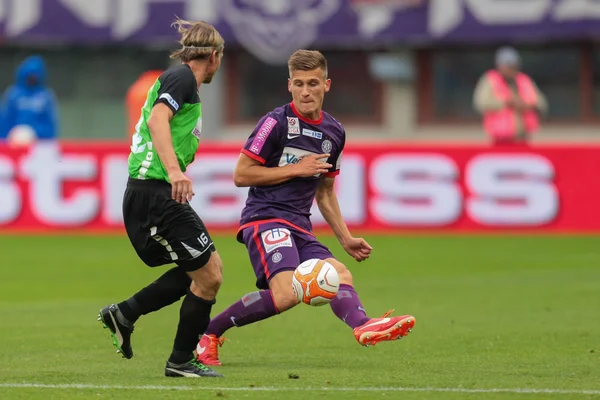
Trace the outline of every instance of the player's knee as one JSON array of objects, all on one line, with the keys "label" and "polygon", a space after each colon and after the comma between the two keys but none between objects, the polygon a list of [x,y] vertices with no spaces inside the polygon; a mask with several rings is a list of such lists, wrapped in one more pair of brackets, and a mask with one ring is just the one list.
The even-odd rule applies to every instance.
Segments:
[{"label": "player's knee", "polygon": [[214,291],[215,296],[221,286],[223,278],[222,275],[222,262],[218,254],[216,257],[212,257],[209,263],[205,267],[207,272],[206,277],[207,282],[206,283],[207,289]]},{"label": "player's knee", "polygon": [[212,287],[215,292],[215,294],[218,292],[222,284],[223,279],[222,274],[223,273],[219,270],[215,275],[215,276],[212,283]]},{"label": "player's knee", "polygon": [[[270,283],[270,287],[273,298],[274,303],[278,311],[282,312],[292,308],[298,304],[299,302],[293,290],[291,283],[291,273],[284,273],[286,272],[276,275],[277,279],[273,279]],[[282,284],[282,281],[289,282],[289,284]],[[288,277],[289,274],[289,280]]]},{"label": "player's knee", "polygon": [[353,283],[353,278],[351,273],[347,267],[342,263],[334,259],[331,258],[326,260],[327,261],[334,266],[340,278],[340,282],[341,284],[352,285]]},{"label": "player's knee", "polygon": [[291,286],[289,290],[279,291],[272,291],[273,295],[273,299],[276,307],[279,312],[282,312],[292,308],[298,304],[299,302]]},{"label": "player's knee", "polygon": [[275,306],[279,312],[283,312],[297,305],[299,302],[293,290],[292,281],[293,271],[282,271],[271,277],[269,285]]},{"label": "player's knee", "polygon": [[340,283],[343,284],[352,285],[353,283],[353,278],[351,273],[348,269],[344,267],[345,268],[341,271],[337,271],[340,277]]},{"label": "player's knee", "polygon": [[200,294],[193,292],[196,294],[206,299],[212,299],[216,297],[222,283],[222,262],[217,252],[213,252],[208,262],[198,270],[188,273],[194,284],[192,285]]},{"label": "player's knee", "polygon": [[216,274],[205,274],[201,277],[194,277],[192,287],[196,287],[196,290],[192,290],[193,293],[200,297],[207,299],[214,299],[216,296],[220,288],[222,280],[220,273]]},{"label": "player's knee", "polygon": [[206,289],[212,293],[216,296],[216,295],[220,288],[222,283],[222,275],[220,271],[214,271],[212,274],[208,275],[207,280],[205,284]]}]

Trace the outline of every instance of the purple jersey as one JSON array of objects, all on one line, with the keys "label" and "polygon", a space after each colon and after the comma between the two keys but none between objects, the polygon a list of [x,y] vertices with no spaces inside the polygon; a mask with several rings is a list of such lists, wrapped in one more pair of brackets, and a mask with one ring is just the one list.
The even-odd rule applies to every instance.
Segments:
[{"label": "purple jersey", "polygon": [[[320,120],[309,120],[296,113],[292,102],[269,112],[260,120],[241,152],[268,167],[279,167],[297,163],[307,155],[329,153],[330,157],[326,160],[333,166],[326,175],[334,176],[339,173],[343,149],[345,144],[345,132],[343,126],[329,114],[322,112]],[[321,179],[320,174],[307,178],[296,178],[277,185],[250,187],[246,204],[241,216],[241,225],[260,220],[279,219],[307,231],[312,231],[312,225],[309,218],[311,208]]]}]

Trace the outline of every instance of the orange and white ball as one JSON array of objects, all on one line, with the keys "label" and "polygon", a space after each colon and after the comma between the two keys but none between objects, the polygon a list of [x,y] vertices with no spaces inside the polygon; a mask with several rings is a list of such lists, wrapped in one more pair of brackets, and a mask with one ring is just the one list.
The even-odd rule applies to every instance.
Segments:
[{"label": "orange and white ball", "polygon": [[338,273],[330,263],[320,259],[310,259],[300,264],[294,272],[292,280],[293,289],[299,301],[312,306],[320,306],[330,303],[337,294],[340,286],[340,278]]}]

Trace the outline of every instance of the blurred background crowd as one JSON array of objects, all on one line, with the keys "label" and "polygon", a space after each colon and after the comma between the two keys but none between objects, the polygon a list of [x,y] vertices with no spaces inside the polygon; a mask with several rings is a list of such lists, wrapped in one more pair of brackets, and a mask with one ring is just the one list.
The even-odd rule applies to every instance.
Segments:
[{"label": "blurred background crowd", "polygon": [[148,88],[159,73],[170,66],[169,51],[176,47],[176,33],[169,25],[176,15],[189,19],[203,19],[215,25],[227,40],[223,68],[211,85],[203,87],[205,137],[212,140],[239,141],[246,137],[256,120],[267,111],[289,100],[285,60],[296,48],[317,48],[328,56],[332,90],[326,97],[325,109],[341,120],[354,140],[366,140],[510,142],[560,140],[585,142],[599,139],[596,125],[600,116],[600,3],[589,0],[540,0],[519,2],[504,0],[192,0],[171,1],[149,0],[87,1],[42,0],[34,2],[4,0],[0,20],[0,88],[3,92],[0,138],[8,138],[13,131],[24,137],[75,139],[124,139],[131,134]]}]

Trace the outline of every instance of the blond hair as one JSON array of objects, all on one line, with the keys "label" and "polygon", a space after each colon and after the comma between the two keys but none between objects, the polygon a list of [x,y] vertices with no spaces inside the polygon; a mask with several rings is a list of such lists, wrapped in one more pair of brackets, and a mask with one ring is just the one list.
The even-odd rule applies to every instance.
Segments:
[{"label": "blond hair", "polygon": [[321,52],[314,50],[298,50],[289,57],[288,66],[290,77],[293,72],[298,70],[305,71],[311,71],[318,68],[322,69],[326,79],[328,74],[327,67],[327,60]]},{"label": "blond hair", "polygon": [[224,49],[224,40],[218,31],[210,24],[203,21],[195,22],[186,21],[178,18],[171,26],[176,27],[181,37],[179,41],[183,48],[174,51],[170,56],[171,59],[180,59],[185,62],[197,59],[208,59],[213,52],[222,53]]}]

